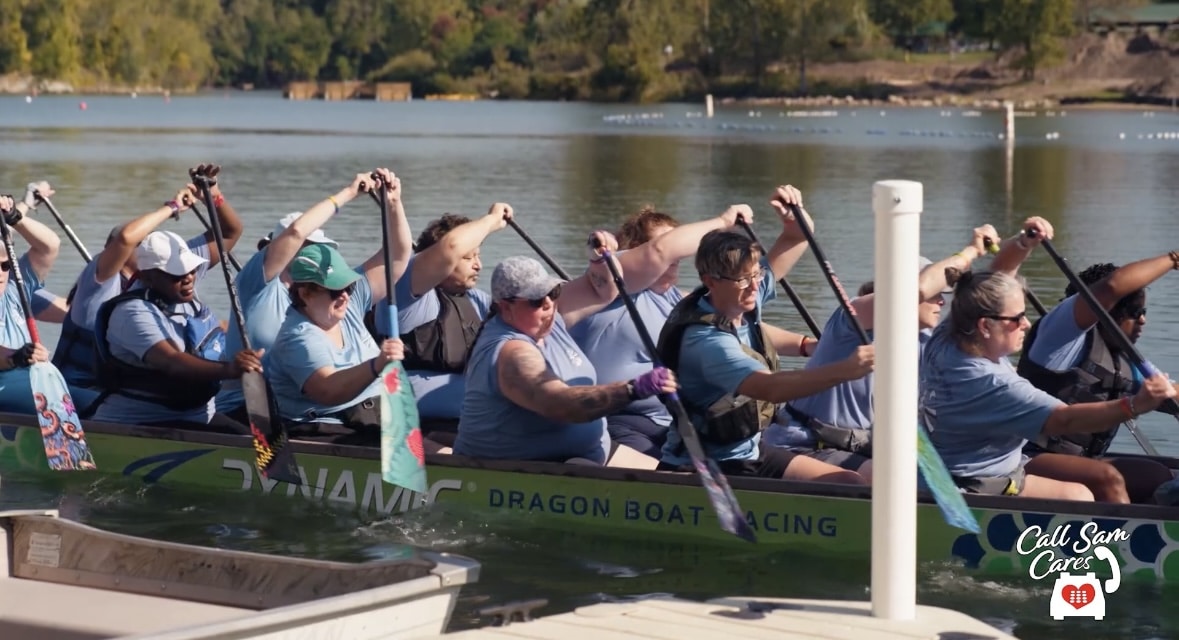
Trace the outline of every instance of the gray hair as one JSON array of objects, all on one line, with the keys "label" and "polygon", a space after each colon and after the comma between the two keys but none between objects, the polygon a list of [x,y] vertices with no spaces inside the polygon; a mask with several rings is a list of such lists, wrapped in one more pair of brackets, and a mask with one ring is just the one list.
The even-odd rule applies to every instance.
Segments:
[{"label": "gray hair", "polygon": [[732,277],[739,275],[739,271],[751,263],[757,264],[765,253],[761,246],[747,235],[731,231],[713,230],[704,235],[700,242],[695,259],[695,265],[699,276]]},{"label": "gray hair", "polygon": [[988,316],[1002,314],[1005,300],[1014,292],[1022,292],[1022,279],[1002,272],[986,271],[976,272],[959,270],[951,267],[946,269],[947,283],[954,283],[954,293],[949,319],[951,332],[960,347],[977,344],[979,337],[976,329],[978,320]]}]

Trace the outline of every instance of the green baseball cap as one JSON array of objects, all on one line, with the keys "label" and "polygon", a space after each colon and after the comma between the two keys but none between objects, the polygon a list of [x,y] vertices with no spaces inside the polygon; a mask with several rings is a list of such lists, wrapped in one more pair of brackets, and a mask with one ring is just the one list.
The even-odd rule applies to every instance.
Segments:
[{"label": "green baseball cap", "polygon": [[359,274],[352,270],[340,253],[328,244],[312,244],[302,248],[296,255],[289,269],[293,283],[313,283],[330,290],[343,290],[360,278]]}]

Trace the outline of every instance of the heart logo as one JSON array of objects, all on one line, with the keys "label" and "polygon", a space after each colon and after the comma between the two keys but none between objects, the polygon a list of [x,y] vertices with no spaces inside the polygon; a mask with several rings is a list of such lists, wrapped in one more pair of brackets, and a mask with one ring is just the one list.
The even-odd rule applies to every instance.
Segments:
[{"label": "heart logo", "polygon": [[1067,585],[1062,588],[1061,592],[1061,596],[1065,601],[1076,609],[1080,609],[1089,604],[1095,599],[1096,591],[1093,585],[1088,584],[1082,585]]}]

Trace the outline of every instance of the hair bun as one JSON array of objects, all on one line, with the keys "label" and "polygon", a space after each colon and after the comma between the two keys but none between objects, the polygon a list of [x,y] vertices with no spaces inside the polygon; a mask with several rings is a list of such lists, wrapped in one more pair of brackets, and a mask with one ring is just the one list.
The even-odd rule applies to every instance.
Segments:
[{"label": "hair bun", "polygon": [[964,286],[970,282],[973,278],[973,272],[969,270],[962,270],[955,267],[947,267],[945,270],[945,275],[948,286],[956,290],[960,286]]}]

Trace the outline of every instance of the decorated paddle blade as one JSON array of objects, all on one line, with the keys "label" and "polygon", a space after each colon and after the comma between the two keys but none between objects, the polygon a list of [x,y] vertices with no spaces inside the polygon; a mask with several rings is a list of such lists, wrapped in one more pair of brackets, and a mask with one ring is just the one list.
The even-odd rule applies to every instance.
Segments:
[{"label": "decorated paddle blade", "polygon": [[58,370],[48,363],[38,362],[29,367],[30,383],[32,389],[49,468],[53,470],[94,470],[96,466],[93,456],[85,440],[85,434],[67,385]]},{"label": "decorated paddle blade", "polygon": [[980,527],[973,513],[967,505],[963,496],[931,442],[924,427],[917,425],[918,436],[917,459],[919,469],[947,523],[958,528],[975,533],[980,533]]},{"label": "decorated paddle blade", "polygon": [[260,373],[248,372],[243,375],[241,381],[256,456],[255,458],[257,469],[263,477],[298,485],[304,484],[290,448],[288,436],[285,429],[281,428],[281,419],[273,394],[269,389],[265,379]]},{"label": "decorated paddle blade", "polygon": [[399,361],[393,361],[386,365],[382,373],[382,392],[380,397],[381,433],[381,466],[382,478],[385,482],[396,485],[424,494],[427,489],[423,441],[416,401],[407,375]]},{"label": "decorated paddle blade", "polygon": [[727,532],[750,542],[757,542],[756,537],[748,523],[726,478],[711,458],[695,458],[693,464],[717,515],[718,520],[722,529]]}]

